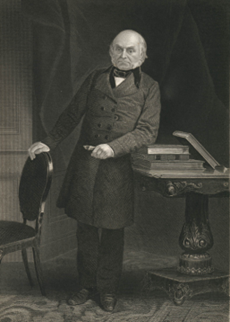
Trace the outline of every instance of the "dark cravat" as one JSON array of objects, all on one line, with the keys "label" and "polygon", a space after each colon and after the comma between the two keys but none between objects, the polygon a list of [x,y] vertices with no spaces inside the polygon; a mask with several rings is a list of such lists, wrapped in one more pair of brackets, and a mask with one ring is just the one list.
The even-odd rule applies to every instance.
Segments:
[{"label": "dark cravat", "polygon": [[127,71],[123,71],[116,68],[114,68],[113,71],[113,76],[118,77],[125,78],[130,74],[133,72],[129,70]]},{"label": "dark cravat", "polygon": [[133,73],[134,77],[134,81],[137,88],[139,88],[140,84],[141,76],[141,68],[139,67],[136,68],[128,71],[122,71],[114,67],[113,66],[112,72],[110,74],[110,83],[112,88],[116,88],[115,87],[114,75],[116,77],[120,77],[125,78],[132,73]]}]

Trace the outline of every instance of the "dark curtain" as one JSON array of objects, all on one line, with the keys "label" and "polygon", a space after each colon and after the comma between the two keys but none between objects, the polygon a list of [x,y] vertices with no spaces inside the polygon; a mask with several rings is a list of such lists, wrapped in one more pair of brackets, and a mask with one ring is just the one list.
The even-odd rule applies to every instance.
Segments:
[{"label": "dark curtain", "polygon": [[[229,37],[228,15],[229,9],[228,2],[223,0],[143,0],[139,1],[103,0],[22,0],[22,7],[25,14],[31,19],[34,33],[34,93],[35,97],[34,112],[35,117],[34,128],[34,139],[39,140],[51,129],[59,115],[67,105],[85,77],[94,69],[109,66],[110,60],[108,52],[110,43],[117,33],[124,29],[133,29],[141,33],[147,41],[148,49],[148,58],[143,66],[143,70],[159,82],[161,90],[162,107],[161,122],[158,143],[182,143],[172,136],[172,131],[179,130],[192,133],[219,162],[228,166],[228,65],[229,53],[228,49]],[[61,147],[62,152],[71,151],[75,143],[75,136],[71,136],[67,143]],[[199,157],[193,150],[194,157]]]}]

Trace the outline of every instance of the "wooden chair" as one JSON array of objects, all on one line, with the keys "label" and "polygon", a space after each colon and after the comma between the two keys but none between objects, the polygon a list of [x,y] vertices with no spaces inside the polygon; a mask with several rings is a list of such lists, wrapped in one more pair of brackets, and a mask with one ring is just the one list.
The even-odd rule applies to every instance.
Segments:
[{"label": "wooden chair", "polygon": [[[39,285],[42,295],[45,295],[45,291],[42,279],[42,272],[40,264],[40,258],[39,253],[41,232],[43,213],[44,215],[45,202],[51,185],[53,166],[52,160],[49,153],[40,153],[32,162],[28,156],[28,158],[24,166],[21,176],[19,188],[19,200],[20,208],[23,218],[23,223],[11,221],[0,221],[0,264],[4,255],[16,251],[21,250],[23,260],[26,272],[31,286],[33,286],[31,275],[29,269],[27,254],[27,248],[32,246],[35,269]],[[27,221],[35,221],[35,229],[27,225]]]}]

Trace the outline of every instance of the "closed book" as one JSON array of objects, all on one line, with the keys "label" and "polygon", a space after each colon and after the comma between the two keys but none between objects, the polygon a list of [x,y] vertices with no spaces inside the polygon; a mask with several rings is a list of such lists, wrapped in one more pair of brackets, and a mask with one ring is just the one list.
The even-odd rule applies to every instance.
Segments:
[{"label": "closed book", "polygon": [[190,154],[189,153],[183,154],[151,154],[137,153],[133,153],[132,155],[132,159],[134,160],[139,159],[143,159],[151,161],[160,160],[189,160],[190,156]]},{"label": "closed book", "polygon": [[182,154],[176,155],[176,159],[181,160],[189,160],[190,158],[190,154],[189,153],[187,154]]},{"label": "closed book", "polygon": [[168,161],[155,161],[153,162],[148,160],[142,159],[135,159],[137,160],[133,160],[133,165],[138,167],[142,167],[146,169],[164,170],[204,170],[204,161],[191,159],[187,161],[180,160]]},{"label": "closed book", "polygon": [[145,147],[140,148],[137,152],[137,153],[154,154],[188,154],[189,152],[189,146],[183,145],[173,145],[156,144],[152,145],[149,145]]}]

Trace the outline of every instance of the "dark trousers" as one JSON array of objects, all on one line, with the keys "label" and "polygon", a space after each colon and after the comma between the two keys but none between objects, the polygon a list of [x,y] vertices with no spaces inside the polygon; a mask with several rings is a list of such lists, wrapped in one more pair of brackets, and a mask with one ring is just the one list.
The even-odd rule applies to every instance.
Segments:
[{"label": "dark trousers", "polygon": [[78,248],[77,255],[77,264],[80,282],[80,286],[83,288],[92,288],[97,287],[97,290],[101,293],[116,293],[118,288],[122,270],[122,266],[124,245],[124,228],[120,229],[99,229],[95,227],[78,222],[77,233]]}]

